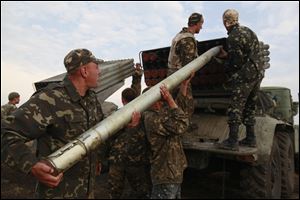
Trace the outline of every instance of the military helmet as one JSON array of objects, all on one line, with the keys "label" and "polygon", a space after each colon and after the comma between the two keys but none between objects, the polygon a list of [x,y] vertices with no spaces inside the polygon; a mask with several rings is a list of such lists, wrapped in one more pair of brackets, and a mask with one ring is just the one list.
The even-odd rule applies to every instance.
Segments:
[{"label": "military helmet", "polygon": [[190,26],[196,24],[200,21],[202,20],[203,16],[201,14],[197,13],[192,13],[188,20],[188,25]]},{"label": "military helmet", "polygon": [[66,69],[68,73],[73,71],[83,65],[93,62],[97,64],[104,62],[103,60],[99,59],[96,58],[92,53],[92,52],[86,49],[74,49],[67,54],[64,59],[64,64]]},{"label": "military helmet", "polygon": [[238,23],[239,14],[236,10],[232,9],[228,9],[224,12],[223,16],[223,19],[224,23],[228,26],[232,26]]},{"label": "military helmet", "polygon": [[21,96],[16,92],[11,92],[8,96],[9,101],[14,100],[12,99],[16,98]]}]

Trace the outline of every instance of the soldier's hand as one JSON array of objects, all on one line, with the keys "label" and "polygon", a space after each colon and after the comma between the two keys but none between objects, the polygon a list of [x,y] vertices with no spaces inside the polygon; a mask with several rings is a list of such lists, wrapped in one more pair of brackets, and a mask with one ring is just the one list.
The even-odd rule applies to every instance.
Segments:
[{"label": "soldier's hand", "polygon": [[135,75],[137,76],[141,76],[143,72],[142,73],[142,68],[140,63],[136,63],[135,66]]},{"label": "soldier's hand", "polygon": [[168,89],[167,89],[165,84],[162,84],[160,87],[160,92],[163,99],[167,101],[171,98],[172,98],[171,94],[169,93]]},{"label": "soldier's hand", "polygon": [[129,126],[130,128],[138,126],[138,125],[140,122],[141,117],[141,113],[136,111],[135,110],[132,114],[131,122],[128,124],[128,128]]},{"label": "soldier's hand", "polygon": [[216,57],[220,58],[225,59],[228,57],[228,54],[223,48],[222,46],[219,53]]},{"label": "soldier's hand", "polygon": [[141,64],[140,63],[136,63],[135,66],[136,71],[137,70],[141,70]]},{"label": "soldier's hand", "polygon": [[40,182],[52,188],[58,186],[58,185],[62,179],[63,175],[63,173],[61,173],[56,176],[53,175],[54,171],[54,169],[50,166],[42,162],[38,162],[32,167],[31,171],[32,175],[36,177]]},{"label": "soldier's hand", "polygon": [[162,84],[160,87],[160,92],[162,97],[168,104],[171,108],[177,108],[177,105],[174,100],[172,96],[167,88],[165,84]]},{"label": "soldier's hand", "polygon": [[189,77],[187,79],[182,82],[182,84],[187,85],[188,85],[188,82],[189,84],[191,80],[195,75],[195,71],[193,70]]}]

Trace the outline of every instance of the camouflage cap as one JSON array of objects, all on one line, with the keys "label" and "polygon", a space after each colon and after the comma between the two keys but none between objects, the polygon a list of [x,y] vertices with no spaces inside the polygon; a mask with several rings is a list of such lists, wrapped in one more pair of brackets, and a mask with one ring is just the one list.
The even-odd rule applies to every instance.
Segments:
[{"label": "camouflage cap", "polygon": [[227,26],[231,26],[237,24],[238,22],[239,13],[236,10],[232,9],[228,9],[224,12],[223,16],[223,20],[226,24]]},{"label": "camouflage cap", "polygon": [[64,64],[66,69],[68,73],[78,68],[83,65],[93,62],[97,64],[104,62],[103,60],[99,59],[96,58],[92,53],[92,52],[86,49],[74,49],[67,54],[64,59]]},{"label": "camouflage cap", "polygon": [[21,96],[16,92],[11,92],[8,96],[9,101],[10,100],[14,100],[12,99],[16,98]]},{"label": "camouflage cap", "polygon": [[201,14],[197,13],[192,13],[188,20],[188,25],[190,25],[188,26],[193,25],[197,23],[202,20],[203,16]]}]

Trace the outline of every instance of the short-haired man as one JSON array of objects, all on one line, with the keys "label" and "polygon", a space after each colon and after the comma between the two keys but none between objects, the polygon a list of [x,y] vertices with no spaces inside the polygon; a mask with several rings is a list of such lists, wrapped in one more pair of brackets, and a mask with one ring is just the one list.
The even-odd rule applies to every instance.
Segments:
[{"label": "short-haired man", "polygon": [[[34,176],[38,181],[37,190],[38,198],[93,198],[97,159],[97,155],[95,151],[91,151],[80,161],[64,173],[54,174],[55,169],[45,163],[39,159],[47,156],[62,147],[87,130],[101,121],[103,117],[101,106],[97,99],[96,93],[89,89],[97,87],[97,82],[100,72],[99,65],[104,61],[97,59],[88,49],[74,49],[67,54],[64,59],[64,63],[67,73],[63,81],[59,83],[51,84],[41,90],[36,92],[31,98],[12,114],[8,120],[2,120],[1,135],[1,147],[4,151],[4,155],[11,167],[17,168],[23,172]],[[37,139],[37,157],[24,143],[36,139]]]},{"label": "short-haired man", "polygon": [[227,43],[228,53],[222,49],[220,55],[228,58],[225,64],[225,71],[229,77],[228,82],[232,88],[232,92],[230,104],[227,111],[228,115],[229,134],[229,138],[222,142],[219,146],[221,148],[235,151],[239,150],[238,135],[240,123],[243,123],[246,127],[246,138],[239,143],[243,145],[251,147],[256,147],[256,139],[254,130],[255,120],[254,116],[257,97],[257,93],[264,75],[264,71],[260,65],[258,56],[259,52],[259,41],[255,33],[250,28],[240,25],[238,21],[239,13],[233,9],[227,9],[223,15],[223,23],[228,33]]},{"label": "short-haired man", "polygon": [[[173,38],[168,59],[168,76],[172,74],[178,70],[198,57],[198,53],[197,42],[193,34],[198,34],[202,28],[204,21],[203,15],[198,13],[192,13],[188,19],[188,27],[185,27]],[[194,105],[192,102],[189,106],[187,112],[189,113],[189,117],[191,117],[194,111]],[[190,82],[187,89],[188,95],[192,97],[192,91]],[[172,92],[174,97],[176,97],[178,90],[178,88]]]},{"label": "short-haired man", "polygon": [[1,107],[1,119],[6,119],[11,113],[17,109],[16,103],[17,105],[20,101],[20,95],[16,92],[12,92],[8,95],[8,100],[10,101],[6,104],[2,106]]}]

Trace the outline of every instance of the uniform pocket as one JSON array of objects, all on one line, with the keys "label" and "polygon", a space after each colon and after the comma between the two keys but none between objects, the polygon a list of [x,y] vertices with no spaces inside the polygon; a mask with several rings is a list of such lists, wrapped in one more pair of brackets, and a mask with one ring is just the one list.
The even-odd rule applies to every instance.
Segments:
[{"label": "uniform pocket", "polygon": [[73,119],[70,115],[65,115],[67,116],[64,116],[65,121],[67,125],[66,135],[68,138],[69,139],[76,137],[81,134],[86,130],[86,123],[84,117],[80,115],[73,115]]}]

